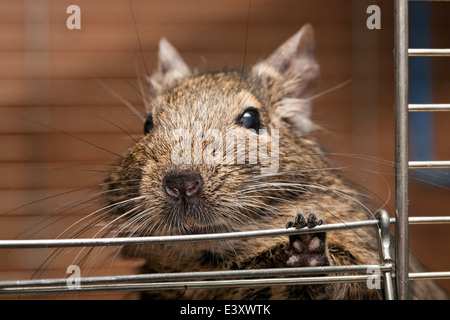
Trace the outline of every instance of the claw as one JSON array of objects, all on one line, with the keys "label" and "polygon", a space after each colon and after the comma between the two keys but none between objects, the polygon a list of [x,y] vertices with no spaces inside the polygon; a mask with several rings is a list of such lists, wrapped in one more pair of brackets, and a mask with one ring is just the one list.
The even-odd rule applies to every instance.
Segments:
[{"label": "claw", "polygon": [[312,212],[311,212],[308,218],[308,220],[307,224],[309,228],[313,228],[314,227],[322,224],[324,222],[320,219],[321,220],[317,220],[317,216]]},{"label": "claw", "polygon": [[286,224],[286,228],[289,228],[294,227],[297,229],[299,229],[305,227],[307,224],[305,219],[302,214],[298,214],[295,218],[293,222],[291,221]]}]

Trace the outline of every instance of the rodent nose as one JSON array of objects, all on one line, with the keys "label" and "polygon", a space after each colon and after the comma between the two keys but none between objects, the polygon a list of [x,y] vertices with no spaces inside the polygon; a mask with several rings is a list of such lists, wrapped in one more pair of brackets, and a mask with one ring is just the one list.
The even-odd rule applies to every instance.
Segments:
[{"label": "rodent nose", "polygon": [[196,197],[200,195],[203,189],[203,181],[200,175],[196,173],[192,172],[178,172],[167,175],[163,180],[163,189],[166,194],[170,197],[176,199],[183,197]]}]

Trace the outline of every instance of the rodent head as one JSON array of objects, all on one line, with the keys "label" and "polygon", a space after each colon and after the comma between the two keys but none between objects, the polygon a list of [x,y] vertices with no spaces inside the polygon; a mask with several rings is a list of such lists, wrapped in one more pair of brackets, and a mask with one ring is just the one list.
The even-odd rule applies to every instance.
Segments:
[{"label": "rodent head", "polygon": [[[236,231],[271,227],[270,223],[290,201],[300,198],[305,189],[301,182],[315,180],[311,170],[325,165],[315,142],[308,137],[314,126],[310,119],[311,98],[319,76],[319,68],[313,56],[314,46],[313,31],[311,25],[306,25],[283,44],[267,59],[257,64],[248,72],[232,70],[202,73],[192,72],[175,49],[164,38],[160,43],[158,71],[149,78],[151,97],[149,103],[151,111],[145,124],[145,136],[132,147],[107,182],[108,189],[105,193],[111,209],[117,216],[121,233],[131,235],[166,235]],[[240,143],[249,140],[244,149]]]}]

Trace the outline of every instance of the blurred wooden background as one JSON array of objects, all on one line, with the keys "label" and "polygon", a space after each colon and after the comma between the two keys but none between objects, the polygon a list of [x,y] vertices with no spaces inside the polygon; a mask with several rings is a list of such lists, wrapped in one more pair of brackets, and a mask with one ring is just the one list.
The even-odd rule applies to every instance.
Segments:
[{"label": "blurred wooden background", "polygon": [[[92,211],[98,203],[88,198],[83,205],[68,207],[71,202],[96,192],[94,186],[103,181],[105,174],[100,173],[133,143],[131,136],[142,136],[143,124],[106,86],[134,105],[140,111],[144,112],[137,79],[156,69],[156,52],[159,39],[164,36],[179,50],[191,67],[202,69],[215,69],[230,66],[242,67],[245,59],[245,68],[263,58],[307,22],[314,26],[316,34],[316,55],[321,67],[321,81],[318,92],[323,92],[352,80],[347,84],[320,96],[314,102],[313,118],[326,130],[319,135],[329,151],[343,155],[332,157],[336,164],[348,166],[344,173],[369,196],[374,209],[384,206],[393,215],[394,182],[392,164],[394,159],[393,0],[320,0],[271,0],[251,1],[233,0],[225,1],[203,0],[132,0],[131,8],[128,0],[91,1],[85,0],[1,0],[0,8],[0,238],[54,238],[74,222]],[[450,271],[449,226],[411,226],[411,247],[432,271]],[[444,188],[413,180],[411,184],[411,216],[450,215],[449,184]],[[50,250],[0,250],[0,280],[29,279],[45,260]],[[432,3],[433,47],[450,47],[449,3]],[[433,60],[434,86],[434,103],[449,103],[450,61],[437,57]],[[450,115],[441,112],[435,118],[436,160],[450,160],[450,149],[448,144]],[[39,277],[65,277],[67,268],[77,251],[64,251]],[[113,263],[97,263],[88,275],[122,274],[133,271],[128,263],[119,262]],[[375,3],[381,8],[381,30],[369,30],[366,26],[366,8]],[[81,30],[67,30],[67,7],[73,3],[81,7]],[[88,295],[97,298],[120,298],[123,294]],[[54,220],[38,220],[49,213]],[[450,290],[450,281],[442,281],[443,285]]]}]

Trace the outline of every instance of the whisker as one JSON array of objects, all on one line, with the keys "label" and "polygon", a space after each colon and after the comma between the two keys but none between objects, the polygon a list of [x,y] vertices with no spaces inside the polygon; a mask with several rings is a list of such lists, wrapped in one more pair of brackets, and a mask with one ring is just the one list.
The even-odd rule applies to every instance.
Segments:
[{"label": "whisker", "polygon": [[[90,218],[100,213],[101,212],[103,212],[103,214],[108,214],[115,208],[127,203],[136,201],[142,198],[143,197],[137,197],[129,199],[128,199],[117,202],[114,203],[103,207],[96,210],[80,219],[64,230],[58,237],[60,237],[66,232],[68,232],[68,230],[81,223],[85,220]],[[123,189],[127,190],[130,188],[125,188]],[[92,225],[91,223],[88,225]],[[74,230],[77,231],[79,230]]]},{"label": "whisker", "polygon": [[[118,190],[108,190],[97,193],[91,194],[77,199],[64,204],[42,215],[39,220],[34,223],[30,226],[24,229],[21,233],[16,236],[19,237],[47,221],[53,214],[57,213],[63,213],[73,208],[86,203],[91,200],[97,198],[101,195],[108,193],[116,192]],[[103,183],[80,188],[68,191],[47,197],[27,204],[20,207],[23,207],[35,204],[45,200],[52,199],[62,196],[77,192],[99,187],[115,183],[111,182],[109,183]],[[128,180],[127,182],[133,182],[137,180]]]},{"label": "whisker", "polygon": [[143,116],[141,112],[140,112],[128,101],[120,95],[103,81],[97,78],[95,78],[98,83],[111,94],[118,100],[128,107],[130,110],[144,122],[145,121],[145,117]]},{"label": "whisker", "polygon": [[[339,84],[328,89],[322,91],[308,98],[304,99],[298,99],[299,101],[304,102],[311,102],[316,99],[324,95],[328,94],[341,88],[347,85],[351,82],[352,82],[352,78],[348,80],[343,82]],[[286,115],[286,113],[290,112],[291,110],[287,109],[284,113],[282,113],[273,119],[270,123],[270,124],[274,124],[273,123],[281,118]]]}]

